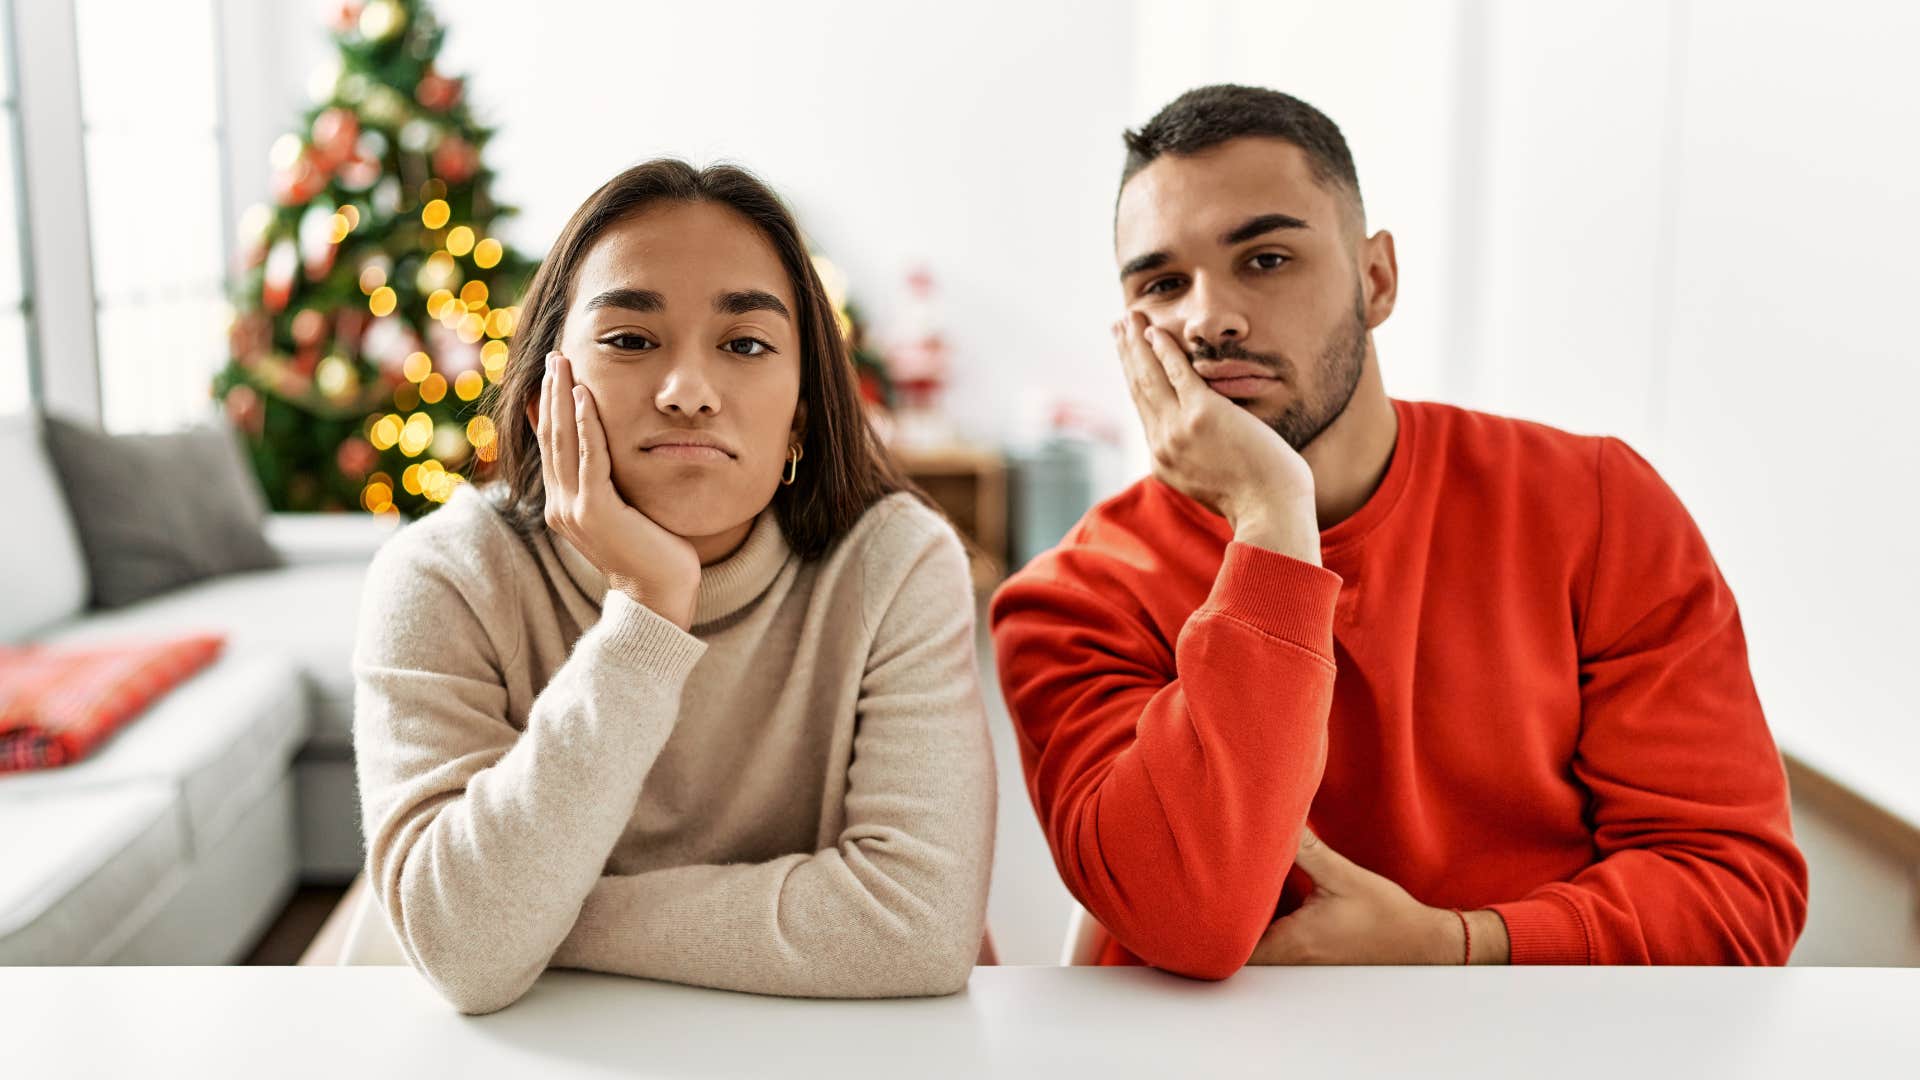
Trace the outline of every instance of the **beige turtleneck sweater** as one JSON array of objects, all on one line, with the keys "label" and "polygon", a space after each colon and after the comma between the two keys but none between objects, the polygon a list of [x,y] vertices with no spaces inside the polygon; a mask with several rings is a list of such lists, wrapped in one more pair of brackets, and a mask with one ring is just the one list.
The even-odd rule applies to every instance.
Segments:
[{"label": "beige turtleneck sweater", "polygon": [[375,558],[366,586],[355,653],[355,745],[371,885],[409,962],[464,1013],[492,1012],[518,999],[549,964],[754,992],[802,996],[866,997],[947,994],[964,986],[982,936],[994,827],[994,774],[974,658],[973,603],[965,555],[949,525],[908,495],[878,502],[825,557],[806,563],[789,549],[772,513],[763,513],[736,554],[704,570],[691,634],[617,591],[564,537],[516,535],[484,489],[461,488],[445,507],[400,531]]}]

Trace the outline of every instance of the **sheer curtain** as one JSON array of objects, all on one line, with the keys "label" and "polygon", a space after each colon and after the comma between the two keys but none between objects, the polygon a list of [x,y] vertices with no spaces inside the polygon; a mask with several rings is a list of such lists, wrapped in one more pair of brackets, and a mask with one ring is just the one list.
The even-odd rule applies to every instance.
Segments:
[{"label": "sheer curtain", "polygon": [[215,0],[170,0],[165,5],[113,0],[76,0],[75,9],[103,425],[110,431],[156,431],[187,426],[213,415],[208,381],[225,357],[228,311],[224,283],[226,202],[221,171],[224,135],[220,118]]}]

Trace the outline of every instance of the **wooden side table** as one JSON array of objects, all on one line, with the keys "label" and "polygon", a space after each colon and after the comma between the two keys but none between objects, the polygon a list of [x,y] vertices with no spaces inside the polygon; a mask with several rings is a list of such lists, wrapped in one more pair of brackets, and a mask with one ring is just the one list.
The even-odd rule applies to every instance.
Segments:
[{"label": "wooden side table", "polygon": [[1000,452],[976,446],[957,445],[937,448],[893,448],[893,456],[910,479],[941,507],[970,546],[974,586],[980,592],[991,591],[1004,578],[1008,554],[1007,513],[1007,465]]}]

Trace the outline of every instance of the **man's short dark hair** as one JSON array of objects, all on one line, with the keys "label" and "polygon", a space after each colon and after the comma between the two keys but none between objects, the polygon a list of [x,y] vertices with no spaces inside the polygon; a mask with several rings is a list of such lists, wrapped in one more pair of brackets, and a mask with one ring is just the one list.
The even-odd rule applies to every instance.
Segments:
[{"label": "man's short dark hair", "polygon": [[1222,83],[1189,90],[1162,108],[1140,129],[1123,133],[1127,154],[1120,186],[1163,154],[1188,155],[1198,153],[1238,137],[1273,136],[1298,146],[1306,155],[1316,181],[1346,193],[1358,208],[1362,207],[1357,174],[1349,148],[1337,125],[1322,112],[1292,95],[1269,89]]}]

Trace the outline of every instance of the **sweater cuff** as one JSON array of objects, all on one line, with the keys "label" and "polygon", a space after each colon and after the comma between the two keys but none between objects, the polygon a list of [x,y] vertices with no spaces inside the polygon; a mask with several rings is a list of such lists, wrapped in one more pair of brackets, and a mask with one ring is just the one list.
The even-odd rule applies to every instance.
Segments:
[{"label": "sweater cuff", "polygon": [[599,647],[614,656],[657,673],[675,682],[683,680],[706,651],[707,644],[618,589],[609,589],[603,602],[600,621],[589,633],[597,637]]},{"label": "sweater cuff", "polygon": [[1516,902],[1490,905],[1489,909],[1499,914],[1506,925],[1510,944],[1509,962],[1514,965],[1587,965],[1592,963],[1590,946],[1582,919],[1570,903],[1549,892]]},{"label": "sweater cuff", "polygon": [[1261,630],[1305,648],[1333,662],[1332,621],[1342,580],[1339,575],[1321,567],[1263,547],[1235,541],[1228,544],[1222,566],[1203,610],[1230,615]]}]

